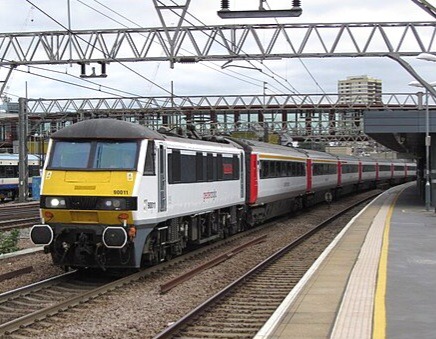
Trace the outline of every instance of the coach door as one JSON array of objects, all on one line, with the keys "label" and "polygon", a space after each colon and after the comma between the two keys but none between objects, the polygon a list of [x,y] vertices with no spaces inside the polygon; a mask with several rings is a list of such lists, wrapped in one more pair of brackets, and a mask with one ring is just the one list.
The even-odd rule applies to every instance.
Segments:
[{"label": "coach door", "polygon": [[158,208],[160,212],[167,211],[167,204],[166,185],[167,181],[166,172],[166,149],[163,145],[159,145],[158,156],[158,204],[159,204]]},{"label": "coach door", "polygon": [[244,153],[241,153],[240,155],[239,164],[240,174],[239,172],[240,188],[240,197],[243,198],[244,198],[245,194],[245,174],[244,170],[245,166]]}]

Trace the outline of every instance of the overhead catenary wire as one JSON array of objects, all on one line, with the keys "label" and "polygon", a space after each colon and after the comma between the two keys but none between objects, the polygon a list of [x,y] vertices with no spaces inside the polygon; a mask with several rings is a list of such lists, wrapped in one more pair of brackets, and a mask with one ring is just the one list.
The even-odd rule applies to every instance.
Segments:
[{"label": "overhead catenary wire", "polygon": [[[214,68],[204,63],[200,63],[201,66],[206,67],[215,71],[231,77],[236,79],[253,85],[258,86],[258,84],[242,79],[236,76],[231,75],[221,70],[220,66],[217,66],[214,62],[209,62],[214,65],[220,68],[218,69]],[[97,3],[106,9],[110,11],[124,19],[130,23],[138,27],[139,28],[143,28],[143,26],[124,16],[97,0],[92,0]],[[124,24],[119,21],[114,19],[95,8],[85,3],[81,0],[75,0],[78,2],[93,10],[111,20],[121,25],[126,28],[131,28]],[[238,75],[255,81],[260,81],[257,79],[249,76],[232,70],[227,70],[228,72],[238,74]],[[152,43],[159,43],[153,40]],[[181,50],[187,50],[185,49],[181,48]]]},{"label": "overhead catenary wire", "polygon": [[[326,93],[324,90],[313,75],[312,73],[307,66],[300,57],[297,57],[297,58],[304,68],[316,85],[322,92],[322,93],[326,95]],[[267,0],[265,0],[268,9],[271,9]],[[277,18],[275,18],[276,24],[280,25],[277,19]],[[329,99],[327,95],[327,99],[331,104],[330,97]],[[287,79],[284,81],[288,82]]]},{"label": "overhead catenary wire", "polygon": [[[147,78],[132,68],[126,65],[115,58],[111,58],[111,59],[138,76],[146,81],[151,83],[158,88],[169,94],[171,94],[171,92],[163,87]],[[74,32],[57,20],[50,15],[39,7],[35,5],[32,1],[28,0],[24,0],[27,2],[53,21],[64,29],[69,33],[74,35]],[[89,44],[89,42],[79,36],[77,36],[79,39],[88,44]],[[97,51],[104,52],[99,49],[95,47]]]},{"label": "overhead catenary wire", "polygon": [[[266,73],[261,70],[262,73],[267,76],[271,78],[285,88],[291,92],[295,94],[300,94],[294,89],[296,88],[290,88],[283,84],[273,76],[270,75]],[[206,24],[199,19],[188,11],[187,10],[187,14],[195,20],[199,22],[201,25],[206,26]],[[185,18],[186,23],[187,22],[195,28],[199,27],[193,23]],[[251,60],[246,60],[253,68],[257,68],[253,63]],[[176,15],[180,17],[180,16],[175,10],[170,8],[171,11]],[[225,45],[218,41],[217,42],[217,43],[224,47],[226,47]],[[249,56],[245,51],[241,50],[241,52],[245,54],[247,57]],[[176,5],[176,2],[173,0],[171,0],[172,3]],[[158,0],[157,0],[161,5],[163,1]],[[209,37],[210,37],[207,33],[203,33]],[[258,85],[260,87],[264,85]],[[257,80],[259,81],[264,82],[261,80]]]}]

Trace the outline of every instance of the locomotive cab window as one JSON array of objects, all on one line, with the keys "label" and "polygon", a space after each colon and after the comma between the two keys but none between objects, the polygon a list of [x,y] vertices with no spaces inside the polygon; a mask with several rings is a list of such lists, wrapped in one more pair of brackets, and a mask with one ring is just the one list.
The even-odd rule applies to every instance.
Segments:
[{"label": "locomotive cab window", "polygon": [[148,141],[147,146],[145,163],[144,170],[144,175],[146,175],[151,176],[156,174],[155,169],[155,153],[154,142],[152,141]]},{"label": "locomotive cab window", "polygon": [[89,158],[91,147],[91,142],[76,142],[58,141],[54,143],[54,148],[51,155],[50,168],[55,169],[63,169],[67,168],[72,169],[86,169],[88,166]]},{"label": "locomotive cab window", "polygon": [[56,141],[50,158],[49,169],[94,169],[99,170],[103,169],[114,170],[136,170],[138,144],[134,141],[86,141],[80,142],[60,141]]},{"label": "locomotive cab window", "polygon": [[136,169],[136,160],[137,146],[136,142],[96,142],[96,148],[92,168],[99,169]]}]

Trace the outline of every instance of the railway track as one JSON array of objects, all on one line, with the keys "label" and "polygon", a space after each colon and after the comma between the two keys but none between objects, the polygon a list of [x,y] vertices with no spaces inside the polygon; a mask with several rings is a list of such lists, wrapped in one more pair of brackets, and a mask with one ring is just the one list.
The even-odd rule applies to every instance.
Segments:
[{"label": "railway track", "polygon": [[[22,327],[44,319],[52,315],[82,302],[103,291],[111,286],[106,276],[104,278],[93,276],[85,278],[76,271],[71,271],[59,276],[9,292],[0,295],[0,336],[7,335]],[[35,333],[27,333],[31,336]]]},{"label": "railway track", "polygon": [[36,202],[20,203],[6,204],[0,205],[0,220],[4,220],[7,219],[7,216],[13,215],[18,212],[24,210],[38,212],[39,208],[39,201],[34,201]]},{"label": "railway track", "polygon": [[[370,198],[365,198],[364,200],[352,205],[321,223],[285,247],[268,258],[241,277],[213,296],[195,309],[154,337],[154,339],[173,338],[199,338],[203,339],[210,338],[252,338],[260,329],[288,294],[309,269],[313,263],[345,225],[338,223],[334,226],[333,222],[351,209],[363,203]],[[331,225],[327,229],[325,225]]]},{"label": "railway track", "polygon": [[33,203],[19,204],[14,204],[2,205],[0,208],[0,231],[7,231],[12,229],[21,228],[26,228],[31,226],[35,223],[40,221],[39,212],[39,202],[31,202]]},{"label": "railway track", "polygon": [[[12,291],[0,294],[0,338],[18,338],[38,336],[38,331],[30,326],[35,323],[42,323],[47,319],[66,310],[73,308],[88,301],[99,297],[110,291],[112,291],[160,271],[164,271],[187,261],[195,257],[200,257],[207,252],[236,241],[257,230],[252,230],[183,255],[172,260],[140,271],[119,279],[110,278],[106,281],[99,279],[89,280],[86,273],[84,275],[74,271]],[[235,248],[234,252],[237,252],[250,245],[245,244]],[[254,244],[262,240],[258,239]]]}]

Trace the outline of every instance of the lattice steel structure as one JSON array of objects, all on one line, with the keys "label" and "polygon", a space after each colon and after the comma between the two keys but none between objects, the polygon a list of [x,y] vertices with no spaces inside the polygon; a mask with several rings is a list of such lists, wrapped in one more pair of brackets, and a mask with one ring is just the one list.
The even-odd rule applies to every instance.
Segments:
[{"label": "lattice steel structure", "polygon": [[[156,129],[163,126],[170,128],[184,127],[188,124],[194,124],[200,133],[205,134],[244,132],[254,132],[260,139],[266,133],[285,134],[299,141],[357,142],[370,140],[363,132],[363,124],[362,117],[365,110],[387,111],[394,110],[421,109],[423,104],[423,93],[414,94],[408,93],[383,93],[379,103],[359,103],[360,99],[357,96],[355,102],[341,103],[339,94],[312,94],[252,95],[218,96],[170,96],[134,98],[45,99],[30,99],[27,103],[29,119],[35,123],[43,122],[51,125],[51,129],[56,130],[68,124],[84,119],[110,117],[139,122]],[[429,105],[436,108],[436,103],[433,98]]]},{"label": "lattice steel structure", "polygon": [[[422,52],[436,52],[434,41],[436,22],[412,22],[332,23],[240,25],[212,26],[187,26],[175,28],[151,28],[55,31],[0,34],[0,66],[12,66],[39,64],[95,63],[150,61],[192,62],[207,61],[229,61],[254,59],[263,60],[282,58],[329,57],[379,57],[393,54],[401,57],[417,55]],[[178,31],[177,40],[168,39],[168,33]]]}]

